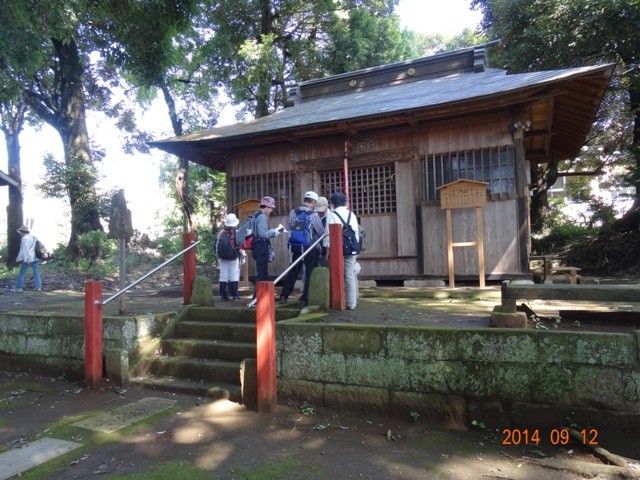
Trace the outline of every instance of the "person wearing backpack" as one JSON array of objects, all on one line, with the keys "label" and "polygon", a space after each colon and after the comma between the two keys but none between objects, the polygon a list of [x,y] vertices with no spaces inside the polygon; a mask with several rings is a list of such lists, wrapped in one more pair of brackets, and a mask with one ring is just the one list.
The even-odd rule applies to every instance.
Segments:
[{"label": "person wearing backpack", "polygon": [[[292,263],[302,256],[303,252],[307,251],[311,246],[315,242],[323,235],[325,231],[318,213],[314,211],[318,201],[318,194],[312,191],[308,191],[304,195],[302,205],[290,212],[288,221],[290,234],[289,245],[292,256]],[[295,265],[287,274],[279,299],[279,303],[286,304],[294,286],[303,264],[305,269],[302,293],[299,300],[301,306],[307,306],[309,284],[312,271],[318,264],[321,245],[317,245],[314,249],[305,256],[303,260]]]},{"label": "person wearing backpack", "polygon": [[269,229],[268,224],[268,217],[276,210],[275,200],[269,196],[263,196],[260,202],[259,208],[252,216],[253,229],[251,229],[254,236],[254,240],[251,250],[253,258],[256,264],[256,272],[255,281],[268,281],[268,266],[271,248],[270,239],[281,235],[285,229],[281,224],[276,228]]},{"label": "person wearing backpack", "polygon": [[37,240],[35,236],[31,235],[29,229],[26,225],[23,225],[16,231],[21,237],[20,249],[15,261],[20,264],[20,268],[14,291],[17,292],[22,292],[25,286],[25,279],[28,268],[31,267],[33,272],[35,285],[35,290],[39,292],[42,290],[42,281],[39,268],[39,261],[35,252]]},{"label": "person wearing backpack", "polygon": [[[359,235],[358,220],[355,214],[347,208],[347,196],[342,192],[333,192],[330,197],[330,203],[332,207],[328,217],[327,224],[339,224],[343,226],[343,248],[344,262],[345,296],[345,305],[348,310],[354,310],[357,305],[358,287],[357,283],[356,266],[357,255],[360,249],[359,242]],[[354,239],[352,244],[349,247],[348,240],[349,236]],[[330,247],[328,240],[326,236],[326,245]],[[336,253],[329,250],[330,255]]]},{"label": "person wearing backpack", "polygon": [[244,253],[239,248],[237,242],[237,233],[236,228],[240,222],[234,213],[226,215],[224,226],[218,233],[216,238],[215,249],[216,255],[218,259],[220,271],[219,276],[219,292],[221,301],[228,301],[230,296],[233,301],[238,301],[241,299],[238,292],[241,259],[244,257]]}]

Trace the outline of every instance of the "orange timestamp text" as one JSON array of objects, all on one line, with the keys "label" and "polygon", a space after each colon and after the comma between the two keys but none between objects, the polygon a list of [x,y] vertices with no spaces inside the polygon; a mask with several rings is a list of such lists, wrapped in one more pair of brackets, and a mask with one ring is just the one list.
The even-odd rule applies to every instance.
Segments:
[{"label": "orange timestamp text", "polygon": [[[502,430],[502,445],[509,445],[513,446],[534,444],[537,445],[548,440],[551,445],[568,445],[572,438],[570,430],[563,428],[550,430],[546,436],[538,429],[516,429],[506,428]],[[574,433],[573,438],[575,442],[580,442],[584,445],[598,445],[598,430],[594,428],[578,430],[578,436]]]}]

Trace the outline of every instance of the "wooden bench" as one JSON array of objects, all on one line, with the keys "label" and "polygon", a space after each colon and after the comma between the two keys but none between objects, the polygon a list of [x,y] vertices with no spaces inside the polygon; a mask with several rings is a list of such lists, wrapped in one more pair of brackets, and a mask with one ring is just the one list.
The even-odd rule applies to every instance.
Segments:
[{"label": "wooden bench", "polygon": [[551,271],[553,267],[553,262],[561,262],[565,259],[559,255],[553,254],[544,254],[540,255],[532,255],[529,257],[530,261],[540,261],[542,262],[544,278],[545,280],[551,275]]},{"label": "wooden bench", "polygon": [[501,304],[500,313],[507,314],[516,313],[516,301],[521,300],[546,300],[579,301],[626,302],[640,302],[640,285],[589,285],[567,284],[513,284],[509,280],[502,282],[501,291]]},{"label": "wooden bench", "polygon": [[[577,274],[582,269],[575,267],[567,266],[563,266],[553,267],[553,265],[550,269],[550,274],[564,274],[565,281],[571,284],[577,284]],[[545,281],[548,279],[545,277]]]}]

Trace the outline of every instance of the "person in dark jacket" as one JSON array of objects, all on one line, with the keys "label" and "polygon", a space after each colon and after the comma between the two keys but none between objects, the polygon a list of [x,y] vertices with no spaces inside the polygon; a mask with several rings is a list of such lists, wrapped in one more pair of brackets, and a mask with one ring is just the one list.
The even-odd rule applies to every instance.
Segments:
[{"label": "person in dark jacket", "polygon": [[275,201],[271,196],[265,196],[260,200],[259,210],[254,214],[253,227],[252,231],[255,237],[252,250],[252,257],[256,264],[256,281],[268,281],[268,271],[269,257],[271,248],[270,239],[278,236],[282,234],[285,228],[281,226],[275,228],[269,229],[268,224],[268,218],[276,208]]}]

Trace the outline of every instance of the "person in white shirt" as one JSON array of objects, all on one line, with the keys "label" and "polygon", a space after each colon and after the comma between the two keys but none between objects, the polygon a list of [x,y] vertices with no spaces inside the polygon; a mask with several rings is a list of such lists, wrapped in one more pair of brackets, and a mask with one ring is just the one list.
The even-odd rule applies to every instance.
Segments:
[{"label": "person in white shirt", "polygon": [[[342,221],[348,223],[354,231],[357,239],[359,240],[358,235],[358,221],[356,215],[347,208],[347,196],[342,192],[333,192],[330,197],[330,203],[332,207],[327,219],[327,225],[334,224],[338,224],[343,225]],[[357,277],[355,272],[357,255],[344,255],[345,301],[345,305],[348,310],[352,310],[356,308],[357,304]],[[328,251],[331,255],[331,250]]]},{"label": "person in white shirt", "polygon": [[36,292],[42,290],[42,281],[39,269],[39,261],[36,256],[35,250],[37,238],[30,234],[29,228],[23,224],[17,231],[21,238],[20,249],[15,261],[20,263],[20,268],[14,291],[18,292],[22,292],[25,286],[25,278],[28,268],[31,267],[33,271]]}]

